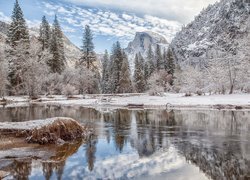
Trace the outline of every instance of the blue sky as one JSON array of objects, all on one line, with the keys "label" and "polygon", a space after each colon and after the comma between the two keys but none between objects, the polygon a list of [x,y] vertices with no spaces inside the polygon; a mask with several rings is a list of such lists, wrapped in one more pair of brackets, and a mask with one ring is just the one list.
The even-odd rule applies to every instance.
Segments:
[{"label": "blue sky", "polygon": [[[87,24],[89,24],[94,34],[94,41],[97,53],[100,53],[107,49],[109,50],[114,42],[118,40],[122,43],[123,47],[126,47],[128,42],[132,40],[136,32],[143,31],[152,31],[161,34],[169,41],[173,38],[176,32],[180,30],[181,27],[189,22],[204,8],[209,4],[214,2],[217,0],[18,0],[23,10],[28,26],[33,27],[39,27],[42,15],[46,15],[47,19],[52,23],[55,14],[57,14],[64,32],[71,41],[78,46],[81,47],[82,31],[83,27]],[[0,0],[0,21],[9,22],[13,7],[14,0]]]}]

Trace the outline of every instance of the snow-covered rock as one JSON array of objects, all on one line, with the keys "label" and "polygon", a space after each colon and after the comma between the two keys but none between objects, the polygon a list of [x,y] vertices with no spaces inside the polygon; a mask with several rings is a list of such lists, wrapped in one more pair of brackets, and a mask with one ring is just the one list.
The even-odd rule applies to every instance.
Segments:
[{"label": "snow-covered rock", "polygon": [[176,58],[181,65],[191,64],[191,65],[203,62],[210,58],[215,58],[221,56],[222,54],[231,55],[244,54],[249,51],[250,43],[250,5],[249,1],[243,0],[222,0],[212,5],[210,5],[205,9],[196,17],[195,17],[194,21],[182,28],[182,29],[176,36],[173,40],[171,44],[175,54]]},{"label": "snow-covered rock", "polygon": [[48,119],[31,121],[19,122],[1,122],[0,125],[0,134],[15,134],[19,136],[20,137],[25,137],[27,142],[32,143],[47,144],[51,144],[55,143],[59,140],[69,141],[81,138],[86,138],[88,134],[87,129],[85,128],[79,123],[75,120],[70,118],[62,117],[55,117],[57,118],[52,118]]}]

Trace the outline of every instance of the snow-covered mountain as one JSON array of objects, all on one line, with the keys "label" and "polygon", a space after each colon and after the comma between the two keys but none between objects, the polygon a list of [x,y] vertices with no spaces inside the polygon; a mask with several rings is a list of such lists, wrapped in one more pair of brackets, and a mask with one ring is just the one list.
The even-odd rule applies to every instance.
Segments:
[{"label": "snow-covered mountain", "polygon": [[[63,37],[64,43],[65,52],[66,62],[68,66],[72,67],[74,66],[76,61],[80,59],[81,53],[80,49],[76,46],[64,35]],[[9,26],[7,23],[3,22],[0,21],[0,48],[3,49],[5,42],[6,36]],[[29,33],[31,37],[31,44],[34,43],[38,43],[38,39],[37,38],[39,34],[39,30],[34,28],[30,28],[29,31]]]},{"label": "snow-covered mountain", "polygon": [[159,44],[163,46],[167,46],[168,44],[167,40],[162,36],[156,33],[151,32],[147,31],[149,32],[137,32],[133,41],[129,43],[127,49],[126,47],[126,52],[130,54],[141,52],[143,54],[148,50],[149,46],[152,46],[152,48],[155,48],[157,44]]},{"label": "snow-covered mountain", "polygon": [[126,53],[128,57],[131,69],[133,72],[134,66],[134,59],[136,54],[140,52],[144,58],[145,57],[146,57],[149,46],[151,46],[154,52],[158,43],[159,46],[160,44],[161,49],[167,49],[169,45],[168,41],[161,35],[153,32],[147,31],[145,32],[136,32],[134,40],[128,44],[128,46],[125,50]]},{"label": "snow-covered mountain", "polygon": [[64,41],[65,55],[68,66],[72,67],[75,65],[75,61],[76,62],[80,59],[81,55],[81,50],[76,46],[64,35],[63,37]]},{"label": "snow-covered mountain", "polygon": [[250,0],[222,0],[212,5],[209,6],[205,9],[196,17],[194,21],[189,24],[180,31],[173,40],[171,44],[178,62],[182,65],[189,64],[195,64],[205,62],[207,58],[214,58],[219,56],[224,53],[228,55],[230,54],[234,55],[242,53],[247,53],[246,47],[249,46],[250,48]]}]

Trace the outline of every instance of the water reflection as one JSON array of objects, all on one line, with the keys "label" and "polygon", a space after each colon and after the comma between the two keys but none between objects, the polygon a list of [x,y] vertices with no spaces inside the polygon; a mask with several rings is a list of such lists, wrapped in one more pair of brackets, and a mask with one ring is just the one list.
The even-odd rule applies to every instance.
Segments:
[{"label": "water reflection", "polygon": [[[47,159],[39,160],[34,160],[34,158],[29,158],[25,161],[16,159],[10,164],[6,163],[10,159],[4,158],[5,162],[8,166],[0,165],[0,170],[10,171],[12,176],[16,179],[66,179],[101,178],[108,179],[149,178],[153,176],[159,179],[175,179],[179,178],[192,179],[250,179],[250,112],[238,111],[203,111],[177,110],[173,111],[157,110],[142,110],[138,111],[122,110],[115,110],[109,111],[101,109],[99,110],[76,107],[34,106],[29,107],[0,109],[1,121],[12,121],[36,119],[58,116],[66,116],[76,119],[85,124],[94,128],[95,135],[88,142],[75,144],[61,149],[57,149],[56,154]],[[12,168],[12,170],[8,170],[7,166]],[[0,164],[4,161],[0,159]]]},{"label": "water reflection", "polygon": [[92,171],[94,168],[94,163],[96,158],[95,157],[96,149],[97,139],[92,139],[88,141],[86,145],[86,155],[88,166],[89,171]]},{"label": "water reflection", "polygon": [[[10,179],[29,179],[30,176],[32,176],[32,170],[39,169],[41,170],[43,175],[45,179],[50,179],[54,176],[57,179],[62,179],[65,164],[68,158],[77,152],[79,148],[83,143],[82,141],[75,142],[64,144],[60,146],[51,145],[47,147],[43,147],[37,148],[36,146],[33,148],[19,147],[15,149],[14,153],[10,151],[5,151],[7,157],[0,159],[0,170],[5,172],[9,172]],[[22,154],[20,158],[19,152]],[[7,155],[11,152],[11,156]]]}]

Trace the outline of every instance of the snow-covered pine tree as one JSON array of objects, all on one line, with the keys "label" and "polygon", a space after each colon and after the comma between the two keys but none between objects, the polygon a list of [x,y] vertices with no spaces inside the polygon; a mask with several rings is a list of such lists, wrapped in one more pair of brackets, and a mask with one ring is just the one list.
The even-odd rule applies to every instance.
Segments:
[{"label": "snow-covered pine tree", "polygon": [[149,66],[149,62],[147,61],[146,60],[144,67],[144,72],[145,80],[147,80],[150,76]]},{"label": "snow-covered pine tree", "polygon": [[155,53],[156,59],[156,68],[158,71],[162,69],[162,64],[163,66],[162,62],[162,58],[161,49],[159,44],[157,44],[156,49],[156,55]]},{"label": "snow-covered pine tree", "polygon": [[64,50],[63,35],[57,16],[55,16],[55,17],[52,29],[52,34],[50,44],[50,49],[51,53],[53,56],[53,58],[48,61],[48,65],[50,66],[52,72],[55,73],[62,73],[65,68],[65,55]]},{"label": "snow-covered pine tree", "polygon": [[154,71],[155,71],[155,67],[154,58],[155,57],[151,46],[149,46],[149,48],[147,52],[147,56],[148,68],[148,76],[151,76]]},{"label": "snow-covered pine tree", "polygon": [[102,84],[101,82],[102,86],[102,93],[108,93],[109,89],[108,91],[109,87],[109,83],[108,85],[110,75],[109,66],[109,55],[107,50],[105,50],[105,53],[103,58],[102,67]]},{"label": "snow-covered pine tree", "polygon": [[4,55],[2,51],[0,51],[0,97],[4,98],[4,96],[6,93],[6,86],[8,82],[7,79],[8,72],[8,68],[7,64],[4,60]]},{"label": "snow-covered pine tree", "polygon": [[121,76],[119,82],[119,87],[117,89],[117,93],[132,93],[133,91],[132,82],[130,76],[130,69],[129,67],[128,58],[124,51],[123,53],[123,60],[121,70]]},{"label": "snow-covered pine tree", "polygon": [[164,47],[163,56],[162,54],[163,64],[164,70],[167,71],[168,67],[167,69],[168,65],[167,67],[168,64],[167,53]]},{"label": "snow-covered pine tree", "polygon": [[121,77],[121,70],[123,59],[123,55],[121,47],[120,42],[116,42],[113,46],[112,51],[111,62],[112,60],[112,75],[110,85],[111,85],[111,91],[112,93],[116,93],[119,86],[119,82]]},{"label": "snow-covered pine tree", "polygon": [[7,35],[7,44],[14,48],[19,43],[23,43],[23,45],[27,45],[23,48],[29,47],[30,42],[29,39],[29,34],[28,29],[26,25],[26,21],[25,21],[23,13],[18,1],[19,0],[16,0],[12,14],[11,20],[12,19]]},{"label": "snow-covered pine tree", "polygon": [[136,92],[141,93],[145,91],[145,87],[146,85],[143,68],[143,63],[144,61],[142,56],[139,52],[139,54],[136,54],[135,58],[135,62],[134,79],[134,83]]},{"label": "snow-covered pine tree", "polygon": [[110,60],[108,66],[109,77],[107,83],[107,88],[106,86],[107,92],[107,94],[113,93],[114,86],[113,81],[113,61],[111,57],[110,56]]},{"label": "snow-covered pine tree", "polygon": [[96,60],[96,55],[94,50],[93,35],[89,25],[86,25],[84,29],[83,36],[83,45],[81,51],[82,51],[82,55],[80,59],[80,68],[84,68],[85,66],[93,75],[94,73],[94,77],[91,77],[95,79],[94,83],[91,87],[87,87],[87,93],[95,93],[99,92],[100,88],[101,80],[101,76],[98,70],[98,69],[94,63]]},{"label": "snow-covered pine tree", "polygon": [[96,59],[94,49],[93,39],[93,35],[91,30],[89,26],[90,25],[86,25],[83,34],[83,45],[81,50],[82,50],[81,64],[86,64],[87,68],[90,69],[92,68],[93,64],[93,63]]},{"label": "snow-covered pine tree", "polygon": [[166,69],[168,73],[169,74],[173,75],[175,70],[175,65],[173,53],[170,47],[169,47],[167,51],[166,58],[166,63],[167,61],[166,68]]},{"label": "snow-covered pine tree", "polygon": [[23,88],[22,84],[23,80],[22,76],[25,69],[26,60],[29,58],[29,52],[30,44],[28,28],[27,28],[25,19],[24,18],[23,13],[19,4],[18,0],[16,0],[12,14],[12,20],[7,34],[7,38],[6,42],[8,46],[6,46],[6,58],[8,61],[9,70],[8,75],[8,79],[10,83],[10,94],[15,94],[20,93]]},{"label": "snow-covered pine tree", "polygon": [[40,24],[39,36],[39,40],[42,45],[42,49],[44,52],[44,50],[49,48],[50,40],[50,34],[51,34],[50,30],[50,26],[45,16],[43,16],[41,26]]}]

